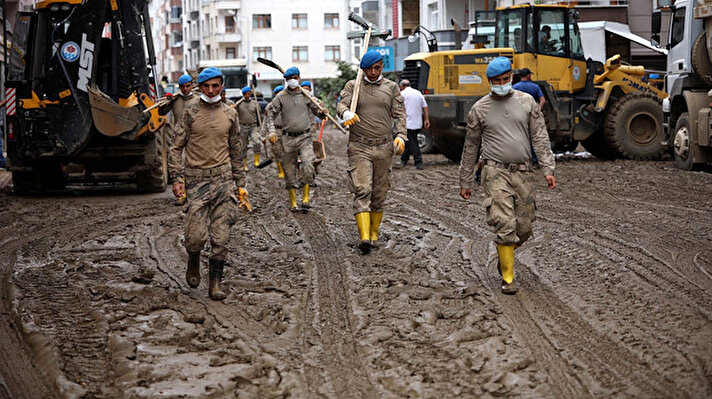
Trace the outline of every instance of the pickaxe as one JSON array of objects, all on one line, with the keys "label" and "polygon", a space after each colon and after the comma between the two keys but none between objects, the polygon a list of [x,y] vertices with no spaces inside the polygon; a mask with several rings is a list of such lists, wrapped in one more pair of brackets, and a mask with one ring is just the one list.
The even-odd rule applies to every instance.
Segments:
[{"label": "pickaxe", "polygon": [[[368,50],[371,37],[385,38],[391,35],[391,29],[380,29],[374,24],[351,11],[348,18],[351,21],[358,24],[366,29],[365,31],[356,31],[348,32],[347,39],[364,38],[364,42],[362,50],[362,54],[365,54]],[[348,121],[343,123],[348,126],[360,121],[359,117],[356,114],[357,105],[363,78],[363,71],[360,67],[358,70],[353,92],[351,97],[350,112],[354,113],[354,118]]]},{"label": "pickaxe", "polygon": [[[338,129],[342,131],[345,135],[348,131],[342,127],[340,123],[331,115],[328,112],[314,97],[301,86],[298,86],[302,94],[308,98],[314,105],[316,105],[321,113],[325,114],[328,119],[336,125]],[[279,65],[272,61],[264,58],[258,57],[257,61],[263,64],[278,70],[284,75],[284,70]]]}]

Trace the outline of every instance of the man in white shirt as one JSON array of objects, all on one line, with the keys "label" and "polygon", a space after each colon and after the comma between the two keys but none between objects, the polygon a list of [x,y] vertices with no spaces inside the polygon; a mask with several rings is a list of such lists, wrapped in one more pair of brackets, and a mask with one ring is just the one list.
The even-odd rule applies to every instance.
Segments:
[{"label": "man in white shirt", "polygon": [[406,148],[401,157],[400,167],[406,166],[408,160],[412,154],[417,169],[423,169],[422,157],[418,141],[418,135],[424,126],[426,130],[430,127],[428,107],[424,97],[421,92],[410,87],[410,82],[405,79],[400,82],[401,95],[404,99],[404,103],[406,114],[406,125],[408,140],[406,144]]}]

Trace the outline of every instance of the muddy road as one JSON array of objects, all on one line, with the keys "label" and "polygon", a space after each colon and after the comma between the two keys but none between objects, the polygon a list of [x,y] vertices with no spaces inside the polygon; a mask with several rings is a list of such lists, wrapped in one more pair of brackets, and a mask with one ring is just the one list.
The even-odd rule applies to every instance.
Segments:
[{"label": "muddy road", "polygon": [[327,140],[329,156],[320,169],[310,214],[293,214],[274,167],[250,172],[247,179],[255,214],[242,214],[232,233],[224,286],[230,296],[222,303],[207,299],[207,259],[203,258],[201,287],[191,290],[184,280],[187,256],[182,246],[182,215],[169,194],[135,195],[118,190],[82,192],[50,197],[18,198],[5,191],[0,194],[0,398],[48,397],[129,398],[180,397],[299,398],[612,397],[712,398],[712,173],[682,172],[667,162],[598,161],[593,159],[560,159],[557,168],[559,188],[548,190],[542,177],[537,178],[538,217],[533,238],[517,251],[516,270],[520,291],[515,297],[500,294],[493,237],[485,224],[481,188],[467,202],[458,197],[457,166],[438,155],[425,156],[425,170],[396,169],[382,228],[382,247],[365,257],[356,252],[357,233],[345,180],[345,138],[333,132]]}]

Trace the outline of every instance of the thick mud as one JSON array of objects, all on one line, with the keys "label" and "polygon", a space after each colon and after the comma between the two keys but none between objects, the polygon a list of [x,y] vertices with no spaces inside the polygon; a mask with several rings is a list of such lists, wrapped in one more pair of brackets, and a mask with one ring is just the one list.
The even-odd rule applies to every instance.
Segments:
[{"label": "thick mud", "polygon": [[255,213],[242,215],[232,231],[225,284],[229,297],[222,303],[207,299],[207,254],[203,256],[203,283],[193,290],[183,281],[187,256],[182,246],[182,214],[168,194],[136,195],[120,190],[78,190],[57,197],[18,198],[5,191],[0,194],[0,345],[0,398],[74,397],[109,398],[200,397],[281,398],[630,397],[711,398],[712,392],[712,174],[680,171],[667,162],[600,161],[588,159],[559,158],[557,190],[547,190],[543,177],[537,177],[537,217],[534,237],[517,251],[516,273],[520,291],[515,297],[500,294],[492,234],[485,223],[481,188],[467,202],[458,197],[457,166],[438,155],[425,156],[425,170],[395,169],[378,249],[365,257],[356,253],[357,234],[345,181],[345,136],[329,131],[327,160],[320,166],[312,212],[289,213],[287,195],[273,167],[249,172],[248,184]]}]

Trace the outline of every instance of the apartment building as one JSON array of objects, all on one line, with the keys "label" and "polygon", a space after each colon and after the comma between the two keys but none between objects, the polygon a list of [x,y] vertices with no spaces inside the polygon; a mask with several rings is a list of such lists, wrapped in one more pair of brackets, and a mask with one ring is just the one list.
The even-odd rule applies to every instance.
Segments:
[{"label": "apartment building", "polygon": [[182,5],[182,0],[165,0],[163,1],[152,1],[150,5],[151,24],[156,58],[156,65],[159,76],[159,80],[165,76],[169,82],[176,82],[184,70],[183,53]]}]

